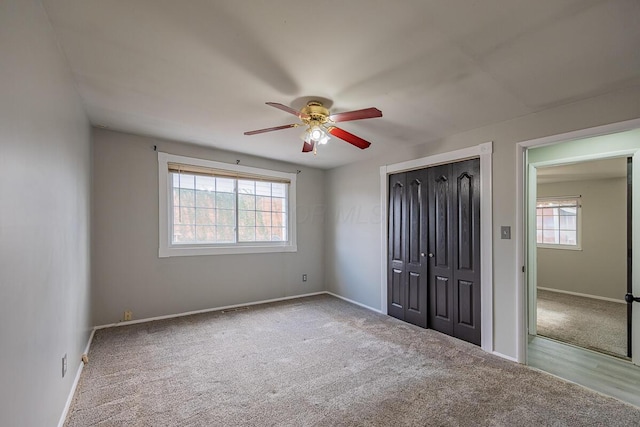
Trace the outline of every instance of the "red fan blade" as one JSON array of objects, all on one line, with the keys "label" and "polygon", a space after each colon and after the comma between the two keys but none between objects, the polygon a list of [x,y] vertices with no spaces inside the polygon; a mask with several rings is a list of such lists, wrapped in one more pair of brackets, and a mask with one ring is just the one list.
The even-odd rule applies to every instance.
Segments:
[{"label": "red fan blade", "polygon": [[334,114],[329,117],[330,120],[334,122],[340,122],[358,120],[371,118],[382,117],[382,112],[374,107],[353,111]]},{"label": "red fan blade", "polygon": [[280,130],[299,126],[299,124],[287,124],[289,125],[285,125],[274,127],[262,129],[251,131],[244,132],[244,135],[253,135],[263,133]]},{"label": "red fan blade", "polygon": [[298,111],[285,105],[278,103],[270,102],[266,102],[267,105],[274,107],[291,114],[302,118],[306,118],[308,116],[305,114],[303,115]]},{"label": "red fan blade", "polygon": [[326,129],[330,134],[339,138],[361,149],[365,149],[369,147],[371,143],[338,127],[333,126]]},{"label": "red fan blade", "polygon": [[303,145],[302,152],[309,152],[313,151],[314,144],[313,141],[310,143],[304,141]]}]

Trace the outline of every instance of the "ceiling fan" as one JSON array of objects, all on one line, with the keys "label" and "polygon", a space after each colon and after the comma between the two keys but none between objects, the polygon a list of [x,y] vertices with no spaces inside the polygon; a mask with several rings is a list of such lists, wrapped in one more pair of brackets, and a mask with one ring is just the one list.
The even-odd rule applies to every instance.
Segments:
[{"label": "ceiling fan", "polygon": [[371,143],[359,137],[333,125],[334,123],[364,119],[382,117],[382,112],[375,107],[359,110],[333,114],[318,101],[310,101],[299,111],[279,103],[267,102],[266,104],[296,116],[300,119],[302,123],[295,123],[268,128],[244,132],[244,135],[252,135],[274,131],[302,126],[306,126],[306,130],[302,136],[303,142],[302,152],[317,152],[317,144],[326,144],[330,135],[337,137],[361,149],[365,149],[369,147]]}]

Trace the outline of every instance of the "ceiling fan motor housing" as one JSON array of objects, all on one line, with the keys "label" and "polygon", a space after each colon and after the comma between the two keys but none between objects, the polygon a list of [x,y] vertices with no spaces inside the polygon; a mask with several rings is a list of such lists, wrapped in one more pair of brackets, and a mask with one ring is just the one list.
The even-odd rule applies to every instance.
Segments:
[{"label": "ceiling fan motor housing", "polygon": [[329,116],[329,110],[323,106],[320,102],[315,101],[311,101],[307,103],[307,104],[300,112],[300,118],[305,124],[310,126],[319,125],[325,124],[328,120]]}]

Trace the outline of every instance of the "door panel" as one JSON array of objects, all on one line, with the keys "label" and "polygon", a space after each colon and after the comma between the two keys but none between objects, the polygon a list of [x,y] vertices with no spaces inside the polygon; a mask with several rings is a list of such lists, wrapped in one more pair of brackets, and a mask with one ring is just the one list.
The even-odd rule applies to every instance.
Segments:
[{"label": "door panel", "polygon": [[451,335],[453,334],[453,292],[450,285],[452,281],[452,271],[449,261],[451,257],[451,235],[450,231],[451,199],[451,191],[449,177],[451,173],[451,165],[443,165],[429,168],[428,180],[429,186],[429,193],[433,195],[429,211],[429,230],[432,237],[429,242],[430,276],[429,297],[430,297],[429,327],[441,332]]},{"label": "door panel", "polygon": [[473,317],[474,311],[473,302],[473,283],[462,280],[458,281],[458,318],[457,320],[459,324],[463,324],[469,326],[473,326]]},{"label": "door panel", "polygon": [[452,220],[455,229],[453,243],[455,247],[454,252],[457,258],[453,272],[455,286],[453,298],[456,302],[454,316],[453,335],[466,341],[479,345],[481,344],[480,325],[480,248],[480,201],[479,160],[470,160],[463,162],[452,164],[452,177],[455,184]]},{"label": "door panel", "polygon": [[458,191],[457,195],[458,205],[458,251],[458,270],[473,270],[473,240],[471,235],[472,231],[472,216],[473,210],[472,201],[472,177],[465,173],[458,178]]},{"label": "door panel", "polygon": [[428,234],[427,233],[425,208],[427,204],[426,170],[407,172],[407,256],[408,290],[407,294],[408,302],[405,318],[410,323],[427,328],[427,295],[428,283],[426,258],[424,255],[426,251]]},{"label": "door panel", "polygon": [[405,199],[406,178],[405,174],[398,174],[389,176],[389,214],[388,233],[389,255],[388,266],[389,270],[388,283],[388,305],[387,310],[388,314],[399,319],[404,320],[405,316],[406,287],[404,283],[406,275],[404,258],[405,250],[405,226],[406,218],[404,198]]},{"label": "door panel", "polygon": [[388,313],[395,317],[425,328],[427,324],[427,288],[428,284],[427,265],[425,255],[427,244],[426,209],[427,192],[426,179],[426,170],[391,175],[389,183],[390,194],[389,205],[389,234],[390,270],[395,277],[390,277],[388,290],[391,294],[388,307]]}]

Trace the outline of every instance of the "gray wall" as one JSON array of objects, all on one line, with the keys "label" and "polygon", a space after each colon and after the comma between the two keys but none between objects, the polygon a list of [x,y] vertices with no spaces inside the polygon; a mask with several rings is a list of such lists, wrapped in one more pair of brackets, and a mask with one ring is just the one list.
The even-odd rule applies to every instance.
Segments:
[{"label": "gray wall", "polygon": [[[40,2],[30,0],[0,1],[0,344],[0,426],[55,426],[61,415],[90,333],[89,310],[90,293],[89,288],[90,126],[76,92],[64,57],[59,50],[48,20]],[[61,357],[68,353],[68,372],[64,379],[61,373]]]},{"label": "gray wall", "polygon": [[[94,324],[101,325],[122,320],[124,310],[132,310],[134,319],[138,319],[296,295],[324,290],[324,243],[322,217],[324,171],[191,145],[99,129],[95,129],[93,157],[93,241],[92,254]],[[296,253],[282,253],[158,258],[158,163],[154,145],[158,145],[158,151],[231,163],[239,159],[243,165],[290,172],[302,170],[297,179],[297,204],[298,220]],[[308,274],[308,282],[302,282],[302,273]]]},{"label": "gray wall", "polygon": [[613,179],[577,181],[538,185],[538,197],[551,196],[581,195],[582,235],[581,251],[537,248],[537,286],[616,299],[622,301],[626,290],[626,220],[627,216],[626,205],[626,178]]},{"label": "gray wall", "polygon": [[[380,258],[382,242],[378,220],[368,212],[379,212],[380,199],[379,166],[469,147],[488,141],[494,141],[493,168],[493,188],[494,284],[494,346],[496,351],[512,357],[516,357],[516,291],[515,281],[521,266],[516,264],[516,248],[514,240],[500,240],[498,228],[502,225],[515,226],[516,219],[516,143],[523,141],[640,117],[640,88],[634,91],[619,92],[553,108],[505,122],[457,134],[451,137],[417,145],[412,148],[396,148],[393,140],[376,139],[376,144],[386,144],[390,150],[387,155],[327,171],[326,199],[328,208],[326,254],[327,289],[377,309],[381,309],[380,296]],[[360,221],[343,221],[337,214],[354,208],[365,214]]]}]

